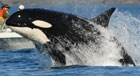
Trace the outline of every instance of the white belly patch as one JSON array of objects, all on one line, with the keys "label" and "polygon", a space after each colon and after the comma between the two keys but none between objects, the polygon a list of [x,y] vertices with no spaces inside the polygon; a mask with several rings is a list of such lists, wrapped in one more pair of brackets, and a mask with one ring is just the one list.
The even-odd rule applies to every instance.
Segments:
[{"label": "white belly patch", "polygon": [[39,29],[37,28],[32,28],[34,29],[27,27],[17,27],[9,26],[12,30],[18,33],[23,36],[28,38],[34,41],[36,41],[42,44],[45,44],[46,42],[50,42],[50,41],[46,35]]}]

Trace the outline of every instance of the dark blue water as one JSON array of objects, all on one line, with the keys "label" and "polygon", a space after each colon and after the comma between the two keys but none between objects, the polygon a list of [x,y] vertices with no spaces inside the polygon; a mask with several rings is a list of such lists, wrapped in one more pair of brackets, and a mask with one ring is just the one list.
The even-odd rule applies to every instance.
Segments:
[{"label": "dark blue water", "polygon": [[[100,66],[72,66],[55,69],[41,69],[45,67],[50,67],[51,63],[49,56],[45,56],[41,54],[35,49],[23,49],[21,50],[13,50],[3,51],[5,50],[0,51],[0,76],[140,76],[140,68],[139,66],[135,67],[126,67],[106,66],[102,67]],[[140,46],[139,48],[140,40],[140,32],[139,34],[140,26],[140,20],[139,22],[140,16],[140,9],[139,11],[140,5],[129,5],[121,6],[123,5],[113,6],[102,6],[82,5],[77,5],[75,6],[57,6],[37,7],[26,7],[29,8],[42,8],[54,10],[61,11],[74,14],[80,16],[87,18],[92,18],[98,15],[102,12],[112,7],[116,7],[117,9],[111,18],[109,26],[110,27],[108,28],[113,30],[115,35],[118,39],[125,47],[127,49],[129,54],[133,57],[137,65],[139,65],[140,61],[140,51],[139,53]],[[18,10],[17,7],[14,7],[9,10],[11,14],[17,11]]]},{"label": "dark blue water", "polygon": [[16,51],[14,50],[4,51],[0,51],[0,76],[79,76],[112,76],[139,76],[140,74],[140,67],[113,67],[109,66],[104,67],[84,66],[72,66],[63,68],[55,69],[42,69],[42,67],[48,67],[49,62],[49,59],[45,59],[44,61],[45,56],[41,56],[37,50],[35,49],[26,49],[22,50],[18,50]]}]

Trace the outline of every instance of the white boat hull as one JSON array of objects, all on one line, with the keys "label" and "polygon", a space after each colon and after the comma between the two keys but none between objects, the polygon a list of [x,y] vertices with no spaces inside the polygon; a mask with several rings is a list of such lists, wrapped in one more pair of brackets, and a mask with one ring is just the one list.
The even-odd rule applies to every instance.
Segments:
[{"label": "white boat hull", "polygon": [[0,32],[0,50],[15,50],[24,49],[35,48],[34,43],[33,45],[32,41],[29,40],[24,38],[20,35],[14,32]]}]

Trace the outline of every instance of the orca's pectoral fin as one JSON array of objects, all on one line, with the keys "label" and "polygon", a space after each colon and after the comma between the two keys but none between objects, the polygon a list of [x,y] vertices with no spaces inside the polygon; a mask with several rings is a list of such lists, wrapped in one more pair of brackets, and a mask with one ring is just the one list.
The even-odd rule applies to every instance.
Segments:
[{"label": "orca's pectoral fin", "polygon": [[131,57],[131,56],[128,55],[123,47],[122,48],[122,53],[123,59],[121,59],[119,60],[122,65],[127,66],[130,64],[131,65],[136,66],[136,65]]},{"label": "orca's pectoral fin", "polygon": [[104,27],[108,27],[109,21],[111,17],[111,16],[115,10],[117,8],[111,8],[109,9],[103,13],[96,17],[89,20],[95,23]]},{"label": "orca's pectoral fin", "polygon": [[124,58],[122,59],[120,59],[121,64],[125,66],[128,66],[126,65],[130,64],[134,66],[136,66],[134,62],[131,57],[127,54],[123,55]]},{"label": "orca's pectoral fin", "polygon": [[65,56],[61,51],[57,50],[50,50],[52,51],[48,53],[51,55],[52,59],[54,59],[54,60],[62,65],[65,65],[66,64],[66,60]]},{"label": "orca's pectoral fin", "polygon": [[43,45],[47,48],[48,52],[48,53],[52,58],[55,62],[60,64],[60,66],[65,66],[66,64],[66,59],[64,54],[59,50],[55,49],[54,45],[50,42],[47,43]]}]

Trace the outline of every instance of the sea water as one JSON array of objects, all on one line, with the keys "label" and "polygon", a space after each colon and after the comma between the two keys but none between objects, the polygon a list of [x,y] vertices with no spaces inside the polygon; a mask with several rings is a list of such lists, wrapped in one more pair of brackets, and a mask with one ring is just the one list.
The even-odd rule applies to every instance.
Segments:
[{"label": "sea water", "polygon": [[[140,60],[140,50],[139,52],[140,46],[140,9],[139,11],[140,5],[118,5],[114,6],[112,5],[108,6],[100,5],[102,6],[86,5],[75,5],[73,6],[56,6],[36,7],[25,7],[28,8],[42,8],[59,11],[70,13],[76,15],[87,18],[92,18],[98,16],[99,14],[112,7],[116,7],[117,9],[113,14],[109,23],[109,25],[108,29],[113,31],[113,32],[115,36],[123,45],[127,50],[128,54],[133,58],[137,66],[135,67],[127,67],[107,66],[72,66],[54,69],[44,69],[44,67],[50,67],[51,65],[50,57],[48,55],[44,55],[39,52],[35,48],[31,49],[13,50],[6,50],[8,51],[2,50],[0,52],[0,76],[79,76],[77,75],[82,76],[139,76],[140,74],[140,66],[139,68]],[[11,14],[17,11],[18,10],[17,7],[11,7],[13,8],[9,9],[10,13]]]}]

